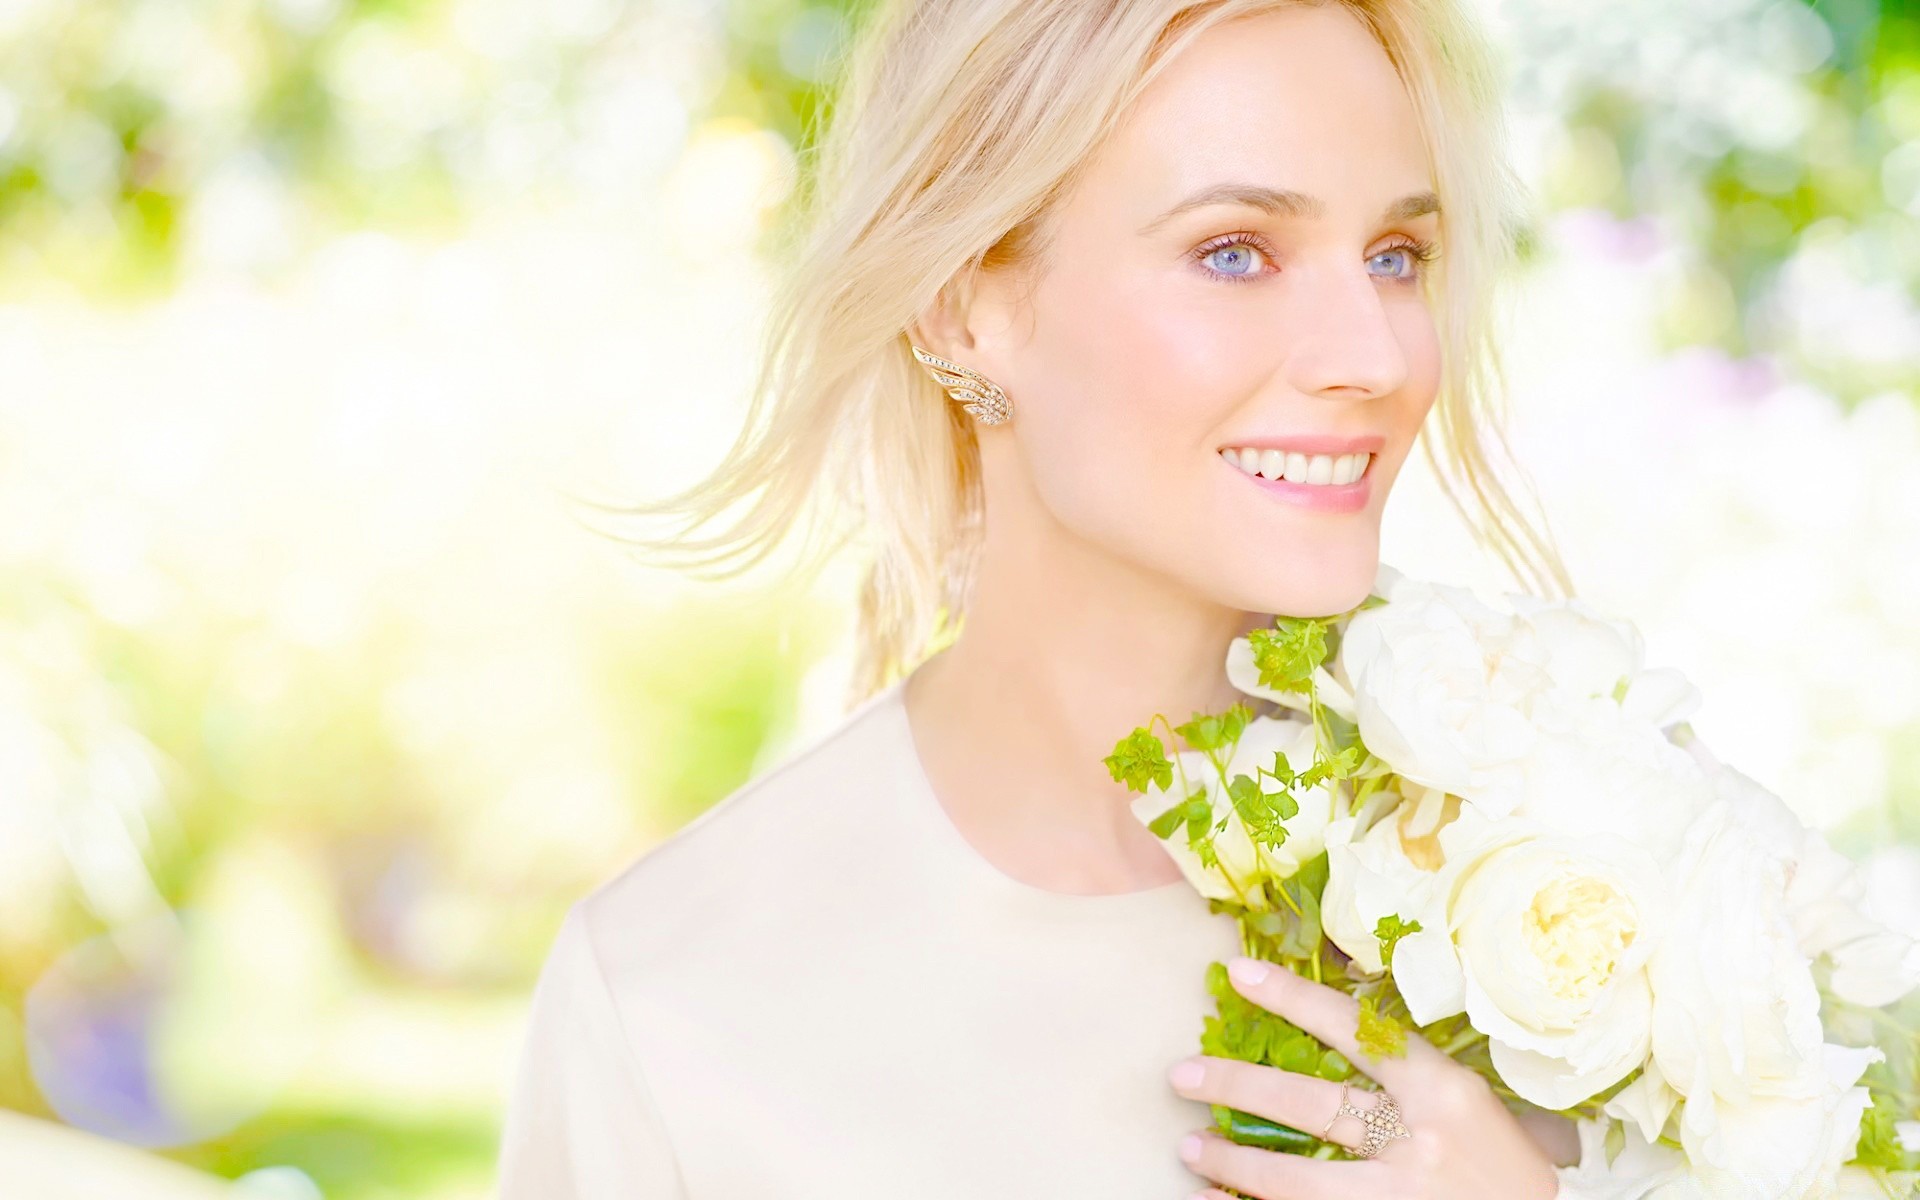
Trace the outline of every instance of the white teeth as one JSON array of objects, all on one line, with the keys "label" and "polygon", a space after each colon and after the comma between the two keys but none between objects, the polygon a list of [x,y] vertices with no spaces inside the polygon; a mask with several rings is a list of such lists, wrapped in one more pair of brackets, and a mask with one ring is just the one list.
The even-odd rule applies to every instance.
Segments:
[{"label": "white teeth", "polygon": [[1274,480],[1283,479],[1296,483],[1337,486],[1353,482],[1363,474],[1372,456],[1367,451],[1344,455],[1308,455],[1271,448],[1227,447],[1220,452],[1225,459],[1247,473]]}]

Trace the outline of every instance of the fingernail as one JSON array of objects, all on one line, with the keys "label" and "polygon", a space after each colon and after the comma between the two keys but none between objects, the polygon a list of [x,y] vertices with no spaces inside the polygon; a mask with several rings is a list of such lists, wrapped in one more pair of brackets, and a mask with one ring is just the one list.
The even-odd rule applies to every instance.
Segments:
[{"label": "fingernail", "polygon": [[1194,1060],[1185,1060],[1175,1065],[1169,1073],[1170,1082],[1176,1088],[1185,1090],[1197,1087],[1205,1076],[1204,1065]]},{"label": "fingernail", "polygon": [[1229,973],[1232,981],[1245,985],[1253,985],[1262,982],[1269,974],[1269,965],[1258,960],[1242,957],[1236,957],[1229,964]]},{"label": "fingernail", "polygon": [[1199,1159],[1202,1146],[1202,1138],[1197,1134],[1188,1134],[1179,1145],[1179,1154],[1183,1161],[1192,1164]]}]

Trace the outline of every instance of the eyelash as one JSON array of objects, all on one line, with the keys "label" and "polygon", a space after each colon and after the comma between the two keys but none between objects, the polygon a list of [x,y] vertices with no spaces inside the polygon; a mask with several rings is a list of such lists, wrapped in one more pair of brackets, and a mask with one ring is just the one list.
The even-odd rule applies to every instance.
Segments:
[{"label": "eyelash", "polygon": [[[1204,265],[1207,258],[1220,249],[1236,245],[1250,245],[1270,261],[1277,257],[1268,241],[1260,235],[1251,231],[1238,231],[1209,241],[1192,252],[1192,256],[1202,267],[1210,281],[1229,283],[1251,282],[1264,276],[1266,271],[1238,275],[1217,271]],[[1395,250],[1405,250],[1416,264],[1415,272],[1403,277],[1387,277],[1393,282],[1407,284],[1418,282],[1425,273],[1425,267],[1440,256],[1431,242],[1401,234],[1401,239],[1377,252],[1373,257]]]}]

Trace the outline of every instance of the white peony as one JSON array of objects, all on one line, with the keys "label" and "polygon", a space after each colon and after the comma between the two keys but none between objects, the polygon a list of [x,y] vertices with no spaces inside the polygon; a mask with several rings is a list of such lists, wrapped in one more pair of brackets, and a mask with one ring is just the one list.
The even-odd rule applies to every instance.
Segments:
[{"label": "white peony", "polygon": [[1492,609],[1463,588],[1402,580],[1389,604],[1357,613],[1347,622],[1338,647],[1336,674],[1351,682],[1353,718],[1367,747],[1409,780],[1486,805],[1491,816],[1507,815],[1496,801],[1517,793],[1519,764],[1532,747],[1534,730],[1525,712],[1533,697],[1550,683],[1536,666],[1501,652],[1516,623],[1512,616]]},{"label": "white peony", "polygon": [[1739,817],[1775,851],[1790,860],[1785,901],[1800,949],[1813,958],[1826,958],[1832,969],[1829,987],[1844,1001],[1874,1008],[1896,1003],[1920,985],[1920,941],[1882,919],[1869,892],[1866,870],[1834,849],[1821,832],[1804,825],[1782,799],[1740,771],[1719,761],[1698,738],[1686,749],[1706,765],[1714,788],[1738,809]]},{"label": "white peony", "polygon": [[[1681,1200],[1707,1200],[1689,1171],[1684,1156],[1674,1148],[1647,1140],[1630,1127],[1621,1132],[1610,1121],[1581,1118],[1575,1124],[1581,1147],[1576,1165],[1557,1169],[1559,1187],[1554,1200]],[[1609,1148],[1610,1131],[1618,1142],[1617,1148]]]},{"label": "white peony", "polygon": [[[1219,867],[1207,867],[1188,844],[1184,825],[1162,841],[1191,883],[1206,897],[1238,901],[1252,884],[1264,878],[1283,879],[1293,875],[1305,861],[1321,854],[1333,809],[1333,793],[1327,785],[1290,791],[1300,810],[1284,822],[1289,835],[1278,849],[1255,843],[1232,804],[1229,793],[1203,751],[1187,750],[1172,754],[1177,767],[1170,789],[1151,786],[1131,800],[1131,812],[1146,825],[1183,799],[1182,776],[1188,789],[1205,789],[1213,811],[1213,825],[1226,824],[1212,839]],[[1234,748],[1225,773],[1228,781],[1238,774],[1256,778],[1256,768],[1272,770],[1277,752],[1283,752],[1294,771],[1303,771],[1312,763],[1317,739],[1312,723],[1294,718],[1263,715],[1249,720]],[[1269,776],[1259,778],[1263,791],[1279,791],[1280,784]]]},{"label": "white peony", "polygon": [[1630,717],[1661,728],[1691,716],[1703,700],[1699,692],[1679,671],[1669,668],[1646,669],[1644,638],[1630,622],[1608,618],[1583,599],[1549,600],[1521,593],[1507,593],[1505,599],[1517,617],[1504,649],[1506,653],[1541,668],[1556,693],[1571,697],[1617,697]]},{"label": "white peony", "polygon": [[1700,1177],[1726,1197],[1782,1197],[1831,1186],[1835,1172],[1854,1150],[1868,1094],[1855,1082],[1881,1051],[1825,1043],[1810,956],[1801,949],[1788,908],[1787,891],[1798,824],[1762,802],[1745,777],[1724,767],[1715,773],[1718,797],[1690,828],[1676,866],[1678,919],[1655,952],[1648,971],[1655,995],[1652,1053],[1660,1078],[1636,1101],[1646,1121],[1663,1120],[1678,1101],[1679,1139]]},{"label": "white peony", "polygon": [[1817,830],[1805,829],[1788,892],[1788,903],[1802,950],[1831,963],[1830,987],[1837,996],[1851,1003],[1872,1007],[1895,1004],[1920,985],[1920,941],[1889,926],[1873,909],[1863,868],[1834,849]]},{"label": "white peony", "polygon": [[1916,1181],[1911,1172],[1892,1173],[1886,1182],[1882,1182],[1882,1173],[1866,1167],[1848,1166],[1839,1171],[1834,1200],[1899,1200],[1913,1196]]},{"label": "white peony", "polygon": [[1492,822],[1467,805],[1438,835],[1445,861],[1417,918],[1423,926],[1396,947],[1393,974],[1414,1020],[1421,1025],[1465,1010],[1473,1027],[1489,1037],[1493,1066],[1518,1095],[1543,1108],[1564,1109],[1623,1079],[1647,1060],[1653,997],[1645,967],[1661,940],[1671,905],[1659,867],[1644,848],[1615,834],[1568,836],[1544,831],[1518,818]]},{"label": "white peony", "polygon": [[[1333,662],[1316,670],[1315,683],[1324,705],[1357,724],[1366,746],[1408,780],[1466,798],[1495,818],[1514,814],[1533,788],[1526,768],[1555,711],[1601,707],[1623,726],[1650,732],[1678,723],[1700,704],[1699,692],[1676,670],[1644,668],[1644,640],[1630,623],[1608,619],[1579,598],[1555,602],[1510,592],[1499,609],[1468,589],[1407,578],[1383,564],[1374,592],[1389,603],[1357,612],[1343,625]],[[1250,641],[1242,637],[1230,646],[1226,673],[1237,688],[1299,709],[1305,698],[1259,685]]]},{"label": "white peony", "polygon": [[1543,698],[1534,705],[1535,741],[1513,776],[1519,783],[1519,794],[1497,805],[1557,833],[1580,835],[1618,832],[1644,845],[1663,863],[1676,853],[1687,826],[1713,801],[1715,790],[1708,771],[1695,756],[1673,742],[1661,728],[1637,716],[1612,699],[1559,695]]},{"label": "white peony", "polygon": [[1438,791],[1401,781],[1402,798],[1398,805],[1356,838],[1359,817],[1343,817],[1333,822],[1326,834],[1329,875],[1320,910],[1324,934],[1364,971],[1375,974],[1385,969],[1375,928],[1382,918],[1396,915],[1409,920],[1427,908],[1443,859],[1438,835],[1441,827],[1457,817],[1461,801]]}]

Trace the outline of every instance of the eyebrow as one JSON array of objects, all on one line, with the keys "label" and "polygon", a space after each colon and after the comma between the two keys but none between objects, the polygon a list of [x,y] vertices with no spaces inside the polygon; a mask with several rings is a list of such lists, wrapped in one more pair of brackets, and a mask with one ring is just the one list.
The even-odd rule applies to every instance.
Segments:
[{"label": "eyebrow", "polygon": [[[1206,206],[1229,204],[1258,208],[1276,217],[1289,218],[1324,218],[1326,205],[1320,198],[1301,192],[1248,183],[1229,182],[1211,186],[1186,198],[1141,228],[1141,235],[1150,234],[1181,213]],[[1382,223],[1409,221],[1421,216],[1440,213],[1439,199],[1433,191],[1425,191],[1405,196],[1389,204],[1381,216]]]}]

